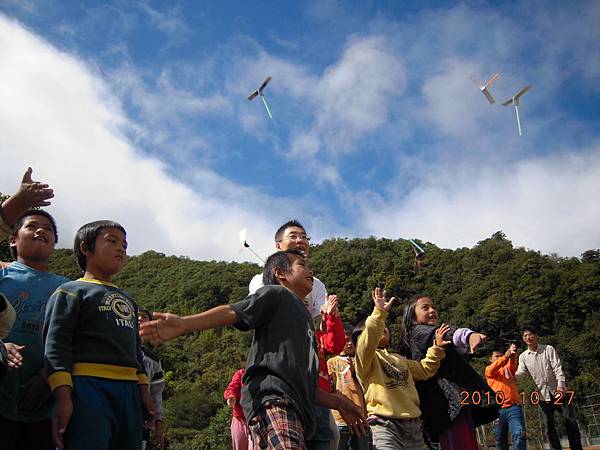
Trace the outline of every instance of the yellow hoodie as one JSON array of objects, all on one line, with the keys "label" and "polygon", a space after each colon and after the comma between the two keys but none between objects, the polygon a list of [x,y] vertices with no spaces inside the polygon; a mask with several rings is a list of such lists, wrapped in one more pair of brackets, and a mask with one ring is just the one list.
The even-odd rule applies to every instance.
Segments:
[{"label": "yellow hoodie", "polygon": [[356,350],[356,373],[365,393],[365,397],[368,415],[373,414],[387,418],[400,419],[410,419],[420,417],[419,398],[414,382],[431,378],[437,371],[445,354],[444,349],[435,345],[429,348],[425,357],[420,361],[410,360],[396,353],[391,353],[386,350],[377,348],[384,331],[385,323],[388,313],[381,308],[375,307],[372,314],[366,320],[365,329],[358,338]]}]

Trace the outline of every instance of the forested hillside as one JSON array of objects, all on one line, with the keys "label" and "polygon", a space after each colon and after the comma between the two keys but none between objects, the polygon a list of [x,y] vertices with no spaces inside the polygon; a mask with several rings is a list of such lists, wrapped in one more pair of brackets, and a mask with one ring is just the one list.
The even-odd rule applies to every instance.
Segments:
[{"label": "forested hillside", "polygon": [[[579,258],[561,258],[513,247],[511,242],[499,232],[470,249],[446,250],[429,243],[422,269],[415,274],[413,253],[408,241],[381,239],[332,239],[311,248],[310,264],[317,276],[325,283],[329,292],[339,294],[343,320],[353,323],[369,314],[371,308],[370,291],[375,285],[384,286],[392,294],[403,300],[416,293],[425,292],[432,296],[444,322],[480,330],[491,338],[472,363],[479,369],[483,369],[488,351],[495,345],[506,347],[506,340],[518,339],[520,327],[526,324],[537,325],[543,343],[549,343],[558,348],[568,375],[569,388],[575,389],[578,396],[600,391],[600,251],[591,249]],[[158,347],[168,379],[166,391],[166,425],[172,449],[220,449],[228,446],[230,412],[223,402],[222,393],[231,375],[243,363],[252,335],[231,329],[223,329],[185,337]],[[186,314],[242,299],[246,295],[249,279],[261,270],[258,265],[246,263],[203,262],[149,251],[139,256],[132,257],[114,282],[132,294],[139,304],[154,310]],[[51,271],[74,278],[80,276],[69,250],[58,250],[51,261]],[[397,319],[401,312],[400,304],[390,318],[392,334],[397,336]]]}]

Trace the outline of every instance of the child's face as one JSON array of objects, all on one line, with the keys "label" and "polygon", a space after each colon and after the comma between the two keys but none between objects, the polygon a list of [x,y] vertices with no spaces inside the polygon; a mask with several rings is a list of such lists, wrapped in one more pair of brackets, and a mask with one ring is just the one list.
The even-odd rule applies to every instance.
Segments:
[{"label": "child's face", "polygon": [[503,356],[503,353],[499,351],[494,351],[490,357],[490,362],[494,362],[499,358]]},{"label": "child's face", "polygon": [[53,226],[49,219],[44,216],[38,215],[33,215],[25,218],[24,222],[20,228],[10,240],[10,247],[16,247],[16,252],[19,259],[28,260],[47,261],[53,252],[56,240]]},{"label": "child's face", "polygon": [[307,258],[309,253],[309,241],[307,237],[306,231],[299,227],[295,226],[290,227],[286,228],[280,241],[276,243],[276,248],[280,251],[285,251],[291,249],[297,249],[302,250]]},{"label": "child's face", "polygon": [[291,272],[284,275],[286,280],[285,287],[295,293],[298,297],[302,299],[312,291],[313,285],[313,275],[308,266],[306,259],[298,255],[289,254],[288,256],[291,260]]},{"label": "child's face", "polygon": [[351,338],[351,334],[345,333],[346,342],[344,347],[341,353],[345,355],[354,355],[355,352],[355,348]]},{"label": "child's face", "polygon": [[126,253],[127,243],[125,234],[120,230],[116,228],[103,228],[95,241],[95,248],[94,252],[84,251],[87,260],[86,265],[86,273],[92,274],[100,279],[104,279],[109,281],[111,276],[116,274],[122,269],[127,257]]},{"label": "child's face", "polygon": [[390,333],[389,329],[385,326],[383,335],[380,340],[378,346],[378,348],[386,348],[389,346],[390,342]]},{"label": "child's face", "polygon": [[418,324],[437,325],[438,316],[437,312],[433,305],[432,300],[428,297],[423,297],[418,299],[415,307],[415,311],[416,321]]}]

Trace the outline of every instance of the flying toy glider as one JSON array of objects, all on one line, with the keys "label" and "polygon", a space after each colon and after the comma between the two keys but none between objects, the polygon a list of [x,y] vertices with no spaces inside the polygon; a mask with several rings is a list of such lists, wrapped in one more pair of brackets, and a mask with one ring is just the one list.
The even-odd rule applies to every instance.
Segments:
[{"label": "flying toy glider", "polygon": [[502,104],[505,106],[514,105],[515,109],[517,123],[518,131],[518,135],[522,137],[522,130],[520,121],[519,110],[519,100],[522,95],[530,89],[530,86],[526,86],[512,97],[507,100]]},{"label": "flying toy glider", "polygon": [[239,231],[239,236],[240,244],[242,245],[242,249],[240,251],[244,248],[248,248],[249,251],[255,256],[264,264],[265,260],[259,255],[255,252],[253,248],[250,247],[246,240],[247,236],[247,229],[245,228]]},{"label": "flying toy glider", "polygon": [[272,115],[270,110],[265,96],[263,93],[263,91],[272,78],[271,76],[268,76],[263,82],[258,89],[254,91],[248,96],[248,100],[250,101],[254,99],[255,97],[260,96],[261,99],[263,103],[267,113],[270,119],[272,119]]},{"label": "flying toy glider", "polygon": [[495,101],[494,97],[491,94],[488,89],[494,82],[500,78],[500,73],[496,73],[484,84],[474,76],[471,76],[470,79],[478,86],[481,91],[485,96],[490,104],[493,104]]},{"label": "flying toy glider", "polygon": [[417,272],[422,266],[422,260],[425,254],[425,250],[418,245],[414,240],[410,239],[409,241],[411,244],[413,248],[413,250],[415,254],[415,272]]}]

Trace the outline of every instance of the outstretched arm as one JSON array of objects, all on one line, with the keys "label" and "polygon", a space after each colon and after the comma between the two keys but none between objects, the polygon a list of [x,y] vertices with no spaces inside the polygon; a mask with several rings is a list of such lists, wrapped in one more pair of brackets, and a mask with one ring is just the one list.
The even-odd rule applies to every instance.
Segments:
[{"label": "outstretched arm", "polygon": [[238,316],[230,305],[221,305],[204,312],[192,315],[182,317],[171,313],[162,313],[158,312],[154,313],[155,320],[146,322],[140,325],[140,335],[143,341],[158,344],[174,339],[182,335],[203,330],[221,327],[234,324],[238,322]]}]

